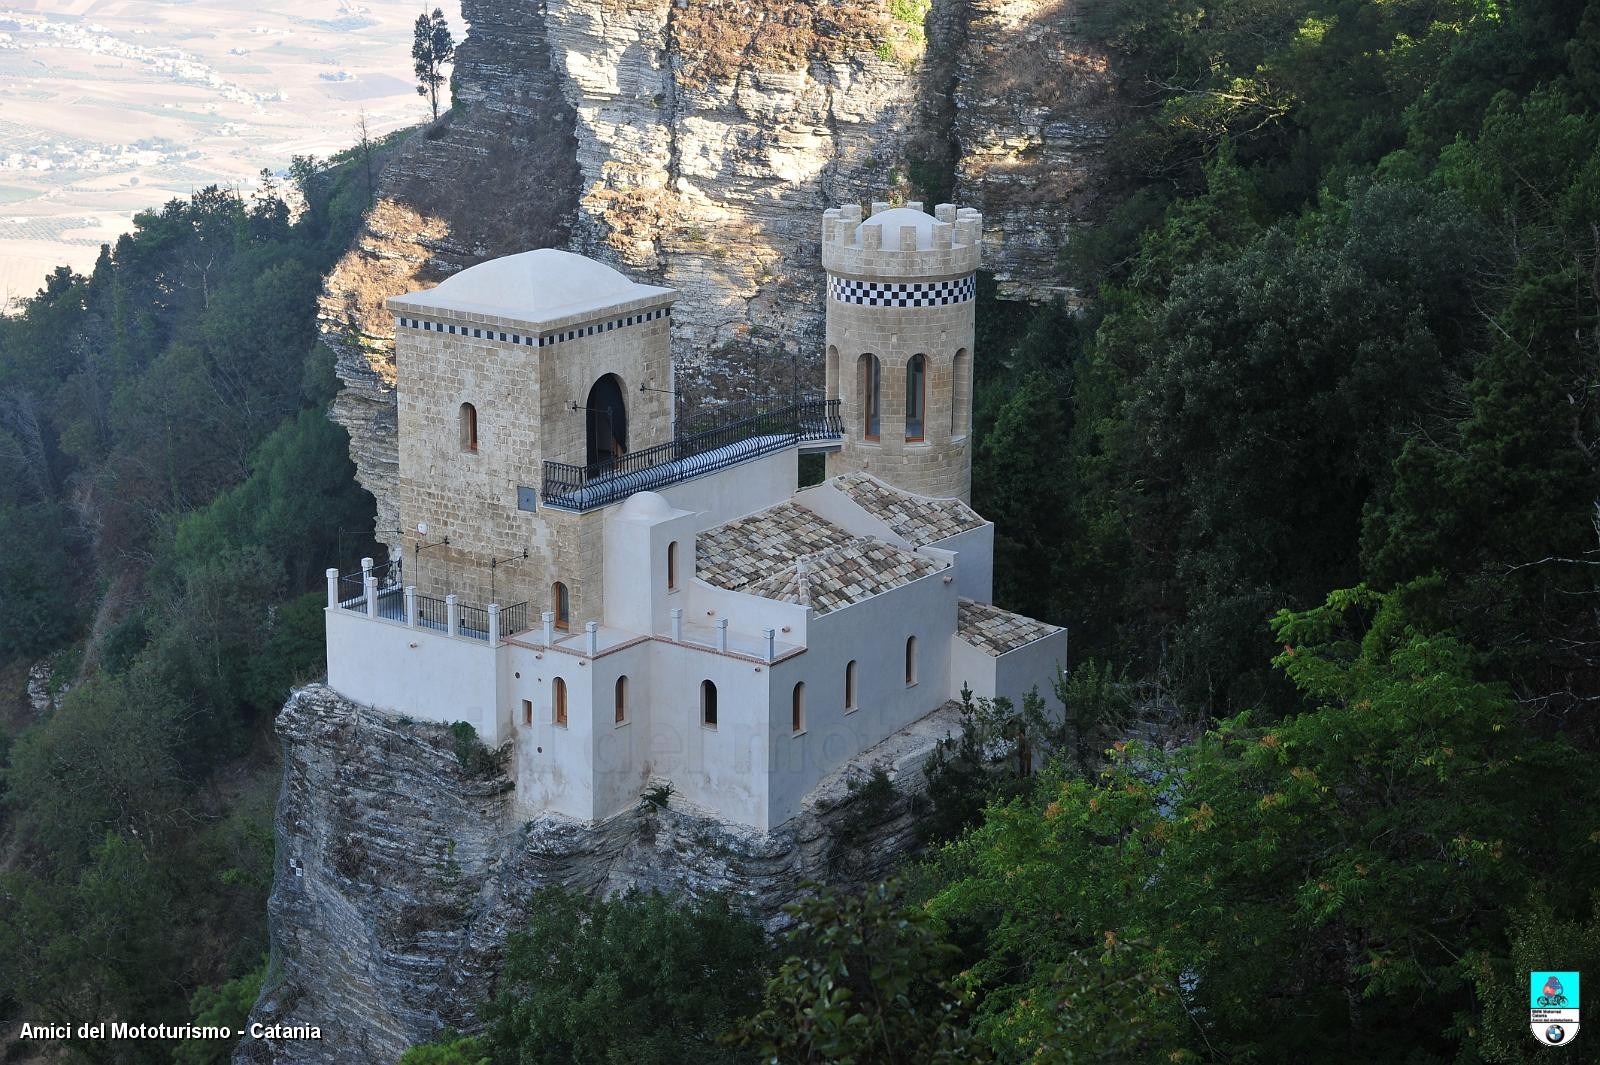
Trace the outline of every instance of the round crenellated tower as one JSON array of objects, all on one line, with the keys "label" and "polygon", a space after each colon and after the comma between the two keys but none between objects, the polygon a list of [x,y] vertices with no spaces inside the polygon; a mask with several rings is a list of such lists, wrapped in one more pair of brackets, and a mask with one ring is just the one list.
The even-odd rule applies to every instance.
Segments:
[{"label": "round crenellated tower", "polygon": [[878,202],[864,221],[859,204],[830,209],[823,216],[822,257],[827,276],[826,319],[826,388],[829,399],[840,399],[844,441],[841,450],[828,457],[830,476],[860,469],[908,493],[970,501],[973,346],[976,273],[981,259],[982,217],[977,210],[941,203],[930,216],[914,201],[896,209]]}]

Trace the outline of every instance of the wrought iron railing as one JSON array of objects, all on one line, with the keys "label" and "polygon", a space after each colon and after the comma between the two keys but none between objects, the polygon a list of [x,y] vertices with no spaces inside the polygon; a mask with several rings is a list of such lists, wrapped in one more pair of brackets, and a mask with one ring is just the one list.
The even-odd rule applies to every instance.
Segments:
[{"label": "wrought iron railing", "polygon": [[457,634],[468,637],[483,640],[488,640],[488,614],[485,608],[462,605],[458,604],[459,626]]},{"label": "wrought iron railing", "polygon": [[838,399],[804,401],[742,419],[660,445],[587,466],[545,461],[543,473],[544,504],[561,509],[585,511],[623,500],[635,492],[655,489],[778,451],[804,440],[828,440],[842,435]]},{"label": "wrought iron railing", "polygon": [[418,624],[441,631],[448,631],[448,606],[444,599],[417,594],[416,598],[418,615]]},{"label": "wrought iron railing", "polygon": [[500,613],[500,629],[502,636],[510,636],[528,630],[530,626],[530,620],[531,614],[528,602],[524,601],[509,607],[503,608]]},{"label": "wrought iron railing", "polygon": [[[359,570],[339,577],[338,588],[338,601],[342,608],[365,611],[365,594],[364,579],[367,573]],[[377,589],[381,608],[392,593],[400,593],[400,566],[391,560],[373,567],[370,573],[377,581]]]}]

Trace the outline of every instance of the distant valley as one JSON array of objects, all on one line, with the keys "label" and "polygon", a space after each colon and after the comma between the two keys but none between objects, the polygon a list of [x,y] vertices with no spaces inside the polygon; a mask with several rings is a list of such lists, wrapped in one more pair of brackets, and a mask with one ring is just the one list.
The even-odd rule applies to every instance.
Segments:
[{"label": "distant valley", "polygon": [[[374,137],[426,118],[426,105],[413,88],[409,50],[417,5],[396,0],[288,0],[270,6],[236,0],[153,2],[126,0],[34,0],[0,7],[0,95],[7,103],[0,121],[0,305],[33,294],[46,273],[61,263],[86,272],[102,244],[126,230],[132,214],[214,183],[251,189],[263,166],[281,172],[296,153],[325,156],[355,143],[361,114]],[[444,5],[458,39],[464,35],[457,2]]]}]

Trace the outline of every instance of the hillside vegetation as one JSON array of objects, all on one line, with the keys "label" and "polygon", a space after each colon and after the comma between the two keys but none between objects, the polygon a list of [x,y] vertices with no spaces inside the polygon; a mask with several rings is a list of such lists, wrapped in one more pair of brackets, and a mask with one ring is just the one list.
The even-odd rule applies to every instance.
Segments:
[{"label": "hillside vegetation", "polygon": [[[150,1024],[187,1022],[197,1013],[237,1029],[259,989],[266,950],[265,900],[272,876],[271,809],[277,785],[269,721],[292,685],[323,671],[321,570],[337,557],[348,564],[371,546],[373,500],[354,483],[346,434],[323,415],[336,384],[328,352],[316,344],[315,311],[321,276],[347,244],[368,198],[365,166],[300,159],[289,190],[268,182],[249,199],[215,186],[142,215],[86,278],[57,270],[18,317],[0,320],[0,583],[0,661],[11,684],[28,662],[51,655],[56,705],[38,716],[18,705],[5,732],[0,891],[0,1018],[38,1023],[117,1019]],[[227,1058],[225,1042],[176,1047],[159,1039],[146,1045],[98,1041],[79,1047],[85,1061],[209,1062]],[[304,206],[291,221],[290,198]]]},{"label": "hillside vegetation", "polygon": [[[1600,6],[1544,0],[1109,0],[1082,16],[1120,55],[1136,118],[1117,138],[1106,175],[1116,209],[1062,254],[1062,274],[1092,296],[1086,314],[981,301],[974,504],[997,524],[997,598],[1004,605],[1072,625],[1075,668],[1051,698],[1067,705],[1065,728],[1029,706],[969,706],[967,729],[930,768],[927,851],[894,883],[851,898],[820,887],[779,942],[764,940],[732,904],[538,896],[482,1009],[486,1031],[411,1050],[408,1064],[683,1062],[1527,1062],[1542,1054],[1521,1011],[1530,967],[1600,971],[1599,593],[1600,589]],[[333,382],[312,346],[312,292],[362,202],[343,170],[300,170],[309,211],[292,225],[279,199],[206,193],[146,217],[87,280],[60,276],[0,336],[0,526],[9,534],[0,660],[82,648],[81,682],[11,743],[4,779],[9,860],[0,896],[0,993],[8,1016],[239,1017],[260,977],[262,893],[270,870],[261,725],[291,681],[318,668],[317,572],[360,553],[372,514],[321,411]],[[84,1047],[89,1060],[216,1061],[216,1047]],[[988,754],[1020,745],[1046,757],[1042,772]]]}]

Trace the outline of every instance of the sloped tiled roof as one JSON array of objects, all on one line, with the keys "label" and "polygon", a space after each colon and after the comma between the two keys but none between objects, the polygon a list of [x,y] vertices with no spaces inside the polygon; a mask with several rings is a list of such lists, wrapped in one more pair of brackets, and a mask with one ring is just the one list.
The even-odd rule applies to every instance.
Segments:
[{"label": "sloped tiled roof", "polygon": [[751,594],[810,607],[821,615],[927,576],[941,568],[939,564],[880,540],[857,537],[850,542],[797,558],[791,564],[744,589]]},{"label": "sloped tiled roof", "polygon": [[987,604],[962,598],[958,606],[958,635],[964,642],[994,657],[1034,642],[1059,631],[1058,627]]},{"label": "sloped tiled roof", "polygon": [[783,502],[767,509],[704,531],[698,535],[696,542],[696,574],[701,579],[728,590],[738,590],[769,576],[798,557],[850,542],[854,536],[814,513],[792,502]]},{"label": "sloped tiled roof", "polygon": [[924,546],[986,524],[979,515],[959,499],[935,499],[915,496],[895,489],[864,473],[854,472],[835,477],[833,483],[863,509],[884,522],[899,535],[915,546]]},{"label": "sloped tiled roof", "polygon": [[938,563],[875,538],[855,536],[794,502],[786,502],[700,533],[696,543],[696,573],[699,578],[719,587],[806,606],[824,614],[921,578],[942,568]]}]

